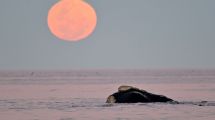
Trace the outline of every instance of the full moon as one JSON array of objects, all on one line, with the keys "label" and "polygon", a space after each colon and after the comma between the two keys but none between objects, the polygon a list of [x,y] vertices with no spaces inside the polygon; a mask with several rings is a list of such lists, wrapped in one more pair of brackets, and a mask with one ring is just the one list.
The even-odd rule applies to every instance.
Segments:
[{"label": "full moon", "polygon": [[59,2],[52,6],[50,10],[49,10],[47,22],[48,22],[48,26],[50,30],[54,35],[60,39],[68,41],[77,41],[82,40],[89,36],[94,30],[96,26],[97,20],[96,13],[95,11],[89,4],[82,0],[60,0]]}]

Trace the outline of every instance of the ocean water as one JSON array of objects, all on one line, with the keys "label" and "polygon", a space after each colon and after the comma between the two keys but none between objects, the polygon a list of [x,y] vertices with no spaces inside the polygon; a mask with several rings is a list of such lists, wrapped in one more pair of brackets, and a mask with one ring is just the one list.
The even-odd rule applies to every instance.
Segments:
[{"label": "ocean water", "polygon": [[[215,70],[72,70],[68,71],[0,71],[0,120],[214,120],[215,116]],[[117,91],[117,88],[121,85],[129,85],[137,87],[153,93],[165,95],[175,100],[180,101],[180,104],[158,103],[146,103],[124,104],[109,104],[105,103],[107,97],[111,94]]]}]

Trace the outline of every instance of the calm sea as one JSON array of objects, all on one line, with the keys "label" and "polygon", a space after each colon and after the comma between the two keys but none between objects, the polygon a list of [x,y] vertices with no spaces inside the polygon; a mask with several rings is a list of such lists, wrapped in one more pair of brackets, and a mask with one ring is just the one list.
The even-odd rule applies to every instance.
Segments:
[{"label": "calm sea", "polygon": [[[215,116],[215,70],[72,70],[68,71],[0,71],[0,120],[214,120]],[[164,95],[181,102],[181,104],[155,103],[118,104],[106,104],[105,102],[107,97],[111,94],[117,91],[117,88],[121,85],[131,85],[146,90],[150,92]]]}]

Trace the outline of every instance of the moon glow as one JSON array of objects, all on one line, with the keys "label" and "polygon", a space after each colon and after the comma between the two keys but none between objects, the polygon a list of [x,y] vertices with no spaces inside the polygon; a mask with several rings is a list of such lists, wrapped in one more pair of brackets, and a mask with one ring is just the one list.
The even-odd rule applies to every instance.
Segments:
[{"label": "moon glow", "polygon": [[47,22],[48,22],[48,26],[51,32],[57,37],[63,40],[70,41],[78,41],[83,39],[89,36],[94,30],[96,26],[97,20],[96,13],[94,9],[87,3],[82,0],[60,0],[59,2],[52,6],[50,10],[49,10]]}]

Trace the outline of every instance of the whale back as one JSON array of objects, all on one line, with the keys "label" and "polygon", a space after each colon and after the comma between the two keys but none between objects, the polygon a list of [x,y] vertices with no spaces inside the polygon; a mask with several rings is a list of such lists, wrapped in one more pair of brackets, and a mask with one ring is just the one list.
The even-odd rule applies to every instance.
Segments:
[{"label": "whale back", "polygon": [[167,97],[162,95],[158,95],[151,93],[148,92],[144,90],[136,88],[136,87],[129,86],[123,85],[118,88],[118,92],[117,92],[113,94],[108,97],[106,102],[109,103],[129,103],[146,102],[144,103],[149,102],[172,102],[175,101]]},{"label": "whale back", "polygon": [[118,92],[113,94],[114,97],[116,101],[114,102],[119,103],[131,103],[144,102],[148,102],[150,101],[147,96],[137,91],[134,91],[130,89],[130,90],[123,92]]}]

